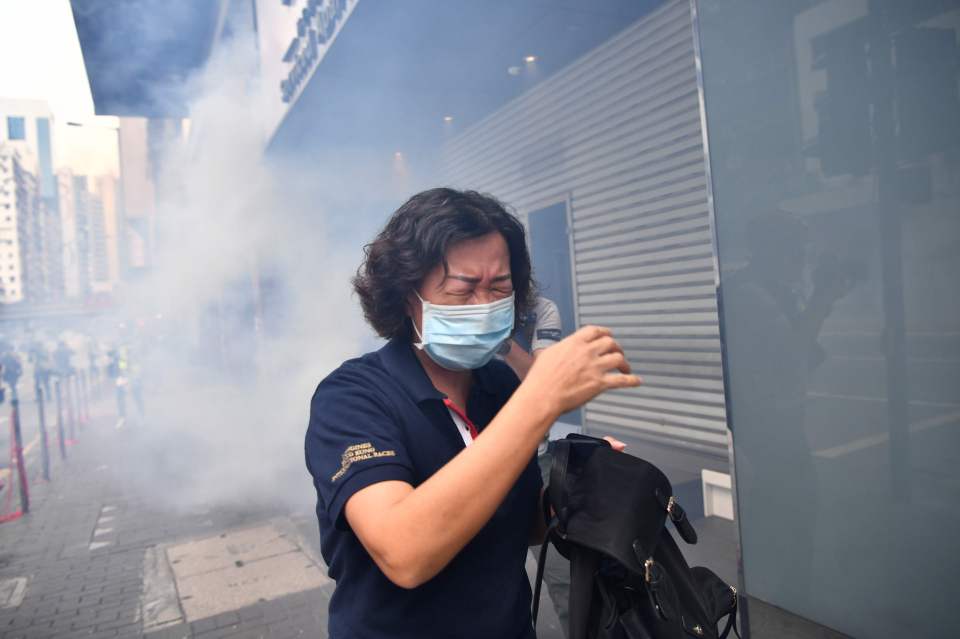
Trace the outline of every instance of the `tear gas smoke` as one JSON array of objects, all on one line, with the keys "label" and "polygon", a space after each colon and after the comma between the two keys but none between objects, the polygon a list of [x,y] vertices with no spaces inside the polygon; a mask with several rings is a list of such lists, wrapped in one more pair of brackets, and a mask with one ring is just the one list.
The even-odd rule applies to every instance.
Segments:
[{"label": "tear gas smoke", "polygon": [[[145,280],[130,290],[125,301],[125,317],[163,317],[139,351],[147,408],[145,421],[130,420],[128,431],[141,442],[139,454],[120,463],[126,481],[133,481],[150,497],[172,506],[249,505],[262,502],[301,507],[312,505],[314,499],[303,461],[303,440],[312,392],[319,380],[343,360],[367,350],[374,341],[348,285],[362,257],[362,246],[379,220],[364,225],[349,207],[395,196],[370,192],[371,176],[354,173],[349,167],[366,166],[363,156],[333,158],[307,166],[270,165],[264,160],[259,108],[263,94],[252,72],[257,65],[250,35],[236,35],[231,46],[219,46],[204,70],[186,85],[192,133],[187,143],[172,142],[162,153],[158,193],[156,256]],[[270,291],[251,283],[270,281]],[[261,319],[272,318],[267,331]]]}]

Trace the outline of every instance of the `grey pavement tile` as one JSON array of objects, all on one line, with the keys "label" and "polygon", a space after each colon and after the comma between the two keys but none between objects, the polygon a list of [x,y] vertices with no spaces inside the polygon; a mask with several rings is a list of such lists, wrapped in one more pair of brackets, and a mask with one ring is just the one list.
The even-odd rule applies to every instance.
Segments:
[{"label": "grey pavement tile", "polygon": [[98,631],[111,629],[116,629],[131,628],[129,629],[139,628],[139,624],[131,619],[118,619],[116,620],[97,623],[96,628]]},{"label": "grey pavement tile", "polygon": [[4,633],[0,634],[1,639],[51,639],[50,629],[45,627],[32,627],[23,630],[10,633]]},{"label": "grey pavement tile", "polygon": [[243,631],[243,628],[240,623],[235,623],[200,634],[194,635],[195,639],[222,639],[232,637]]},{"label": "grey pavement tile", "polygon": [[270,632],[268,627],[262,626],[263,627],[247,628],[238,629],[235,633],[224,636],[230,639],[270,639]]},{"label": "grey pavement tile", "polygon": [[144,634],[145,639],[187,639],[193,636],[189,625],[185,624],[178,624],[180,625],[171,626],[153,631]]},{"label": "grey pavement tile", "polygon": [[259,621],[263,619],[264,615],[264,611],[261,606],[257,605],[242,609],[238,613],[243,622]]},{"label": "grey pavement tile", "polygon": [[270,626],[270,635],[271,639],[297,639],[307,637],[317,637],[315,624],[300,624],[286,621],[282,623]]}]

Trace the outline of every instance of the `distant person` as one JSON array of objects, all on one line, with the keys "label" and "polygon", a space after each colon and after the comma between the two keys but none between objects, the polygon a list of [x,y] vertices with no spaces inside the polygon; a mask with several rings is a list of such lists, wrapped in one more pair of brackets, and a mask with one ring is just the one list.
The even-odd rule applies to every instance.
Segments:
[{"label": "distant person", "polygon": [[322,381],[313,396],[305,447],[307,465],[316,491],[322,554],[336,583],[329,605],[329,638],[412,639],[455,637],[462,639],[535,639],[531,618],[531,589],[525,569],[528,545],[542,542],[546,527],[541,506],[542,482],[535,458],[537,447],[556,418],[608,389],[638,386],[620,347],[606,329],[588,326],[541,353],[521,383],[507,365],[493,358],[531,304],[531,270],[523,226],[494,199],[474,192],[437,188],[414,196],[396,211],[369,247],[354,284],[367,320],[388,343],[377,351],[346,362]]},{"label": "distant person", "polygon": [[28,355],[34,370],[34,382],[36,387],[43,389],[46,399],[50,400],[50,380],[52,372],[52,363],[50,354],[47,347],[41,340],[37,339],[31,343]]},{"label": "distant person", "polygon": [[0,344],[0,368],[2,368],[1,376],[3,381],[10,389],[15,399],[16,387],[22,374],[22,365],[19,358],[10,343]]},{"label": "distant person", "polygon": [[[13,345],[0,336],[0,379],[12,389],[16,384],[22,371],[21,365],[15,354]],[[0,403],[6,400],[6,390],[3,385],[0,385]]]},{"label": "distant person", "polygon": [[99,382],[99,372],[97,362],[98,362],[99,348],[97,341],[92,337],[88,339],[87,356],[87,365],[90,376],[90,384],[96,384]]},{"label": "distant person", "polygon": [[127,378],[130,393],[132,396],[137,410],[137,414],[140,418],[144,418],[145,410],[143,391],[143,370],[139,355],[139,352],[135,352],[132,348],[125,349]]},{"label": "distant person", "polygon": [[[532,307],[519,321],[511,339],[506,341],[498,353],[522,381],[538,356],[547,348],[559,342],[564,337],[561,315],[555,303],[547,298],[538,295]],[[548,553],[544,574],[544,580],[563,632],[568,635],[570,572],[569,561],[558,553]],[[538,462],[543,483],[548,484],[553,455],[548,432],[538,448]]]},{"label": "distant person", "polygon": [[118,417],[121,423],[126,419],[126,398],[128,382],[126,376],[127,364],[126,359],[118,348],[113,348],[108,351],[107,375],[114,382]]},{"label": "distant person", "polygon": [[56,373],[60,376],[64,378],[68,377],[74,373],[74,368],[72,362],[74,351],[69,347],[65,341],[60,340],[53,354],[54,365]]}]

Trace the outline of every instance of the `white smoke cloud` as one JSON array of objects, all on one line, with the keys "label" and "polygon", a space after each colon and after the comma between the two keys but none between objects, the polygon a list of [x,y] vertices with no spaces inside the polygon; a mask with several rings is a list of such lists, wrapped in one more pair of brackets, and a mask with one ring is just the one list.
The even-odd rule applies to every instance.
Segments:
[{"label": "white smoke cloud", "polygon": [[[320,379],[347,358],[365,351],[374,342],[348,284],[362,257],[361,246],[369,238],[351,230],[349,202],[391,199],[392,194],[370,194],[370,175],[355,175],[344,165],[365,166],[365,157],[337,158],[305,166],[270,166],[264,159],[260,108],[264,96],[255,76],[255,49],[249,35],[238,35],[229,46],[218,47],[203,72],[188,84],[192,137],[187,144],[174,144],[164,153],[159,187],[157,255],[147,280],[130,290],[126,300],[127,317],[159,317],[163,339],[141,349],[147,418],[140,423],[131,418],[126,435],[137,439],[139,454],[117,463],[124,474],[162,503],[188,508],[229,504],[275,503],[298,508],[313,505],[313,495],[302,454],[311,394]],[[267,269],[274,281],[282,282],[283,330],[239,343],[209,343],[250,334],[250,330],[235,330],[238,323],[253,328],[255,311],[245,296],[238,305],[232,294],[249,290],[260,269]],[[228,326],[209,326],[210,309],[238,307],[235,313],[226,313]],[[278,313],[267,298],[265,314]],[[231,354],[225,371],[222,354]]]}]

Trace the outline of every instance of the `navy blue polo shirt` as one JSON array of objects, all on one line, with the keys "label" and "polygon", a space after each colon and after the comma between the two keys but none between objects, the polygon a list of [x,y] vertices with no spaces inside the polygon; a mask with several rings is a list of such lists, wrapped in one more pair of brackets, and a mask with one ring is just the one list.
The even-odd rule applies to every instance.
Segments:
[{"label": "navy blue polo shirt", "polygon": [[[533,639],[530,614],[531,593],[525,570],[527,546],[537,511],[541,480],[534,456],[485,528],[438,574],[424,585],[408,590],[394,585],[379,569],[350,528],[344,514],[344,505],[355,492],[380,481],[399,480],[417,487],[464,449],[464,442],[443,401],[445,396],[432,385],[407,339],[394,339],[376,352],[346,362],[320,383],[311,402],[311,414],[306,439],[306,461],[316,489],[322,554],[337,585],[329,606],[329,635],[331,639],[419,639],[432,638]],[[509,366],[494,360],[474,373],[474,381],[465,410],[481,433],[520,384]]]}]

